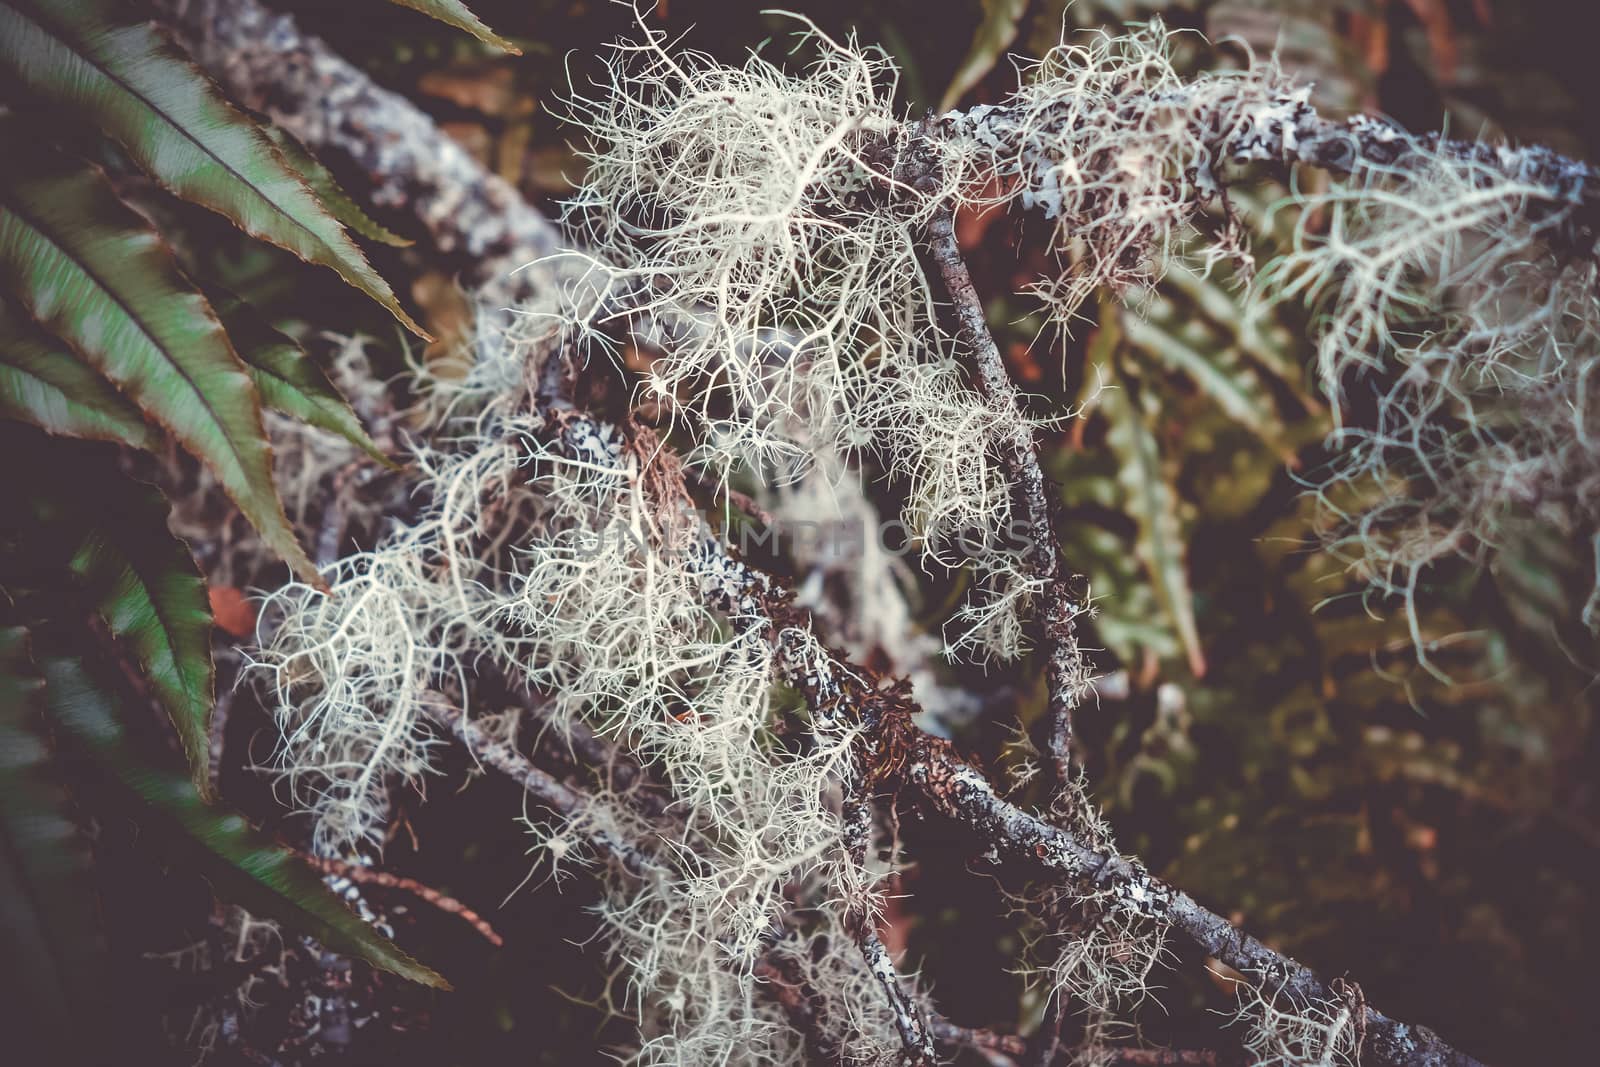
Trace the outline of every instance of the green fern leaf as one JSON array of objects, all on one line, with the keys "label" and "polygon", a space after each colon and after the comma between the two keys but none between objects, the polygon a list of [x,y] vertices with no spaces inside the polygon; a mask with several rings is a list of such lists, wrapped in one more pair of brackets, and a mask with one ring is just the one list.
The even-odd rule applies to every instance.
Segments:
[{"label": "green fern leaf", "polygon": [[32,432],[9,427],[0,437],[0,447],[12,454],[36,456],[36,462],[11,466],[0,477],[0,492],[14,509],[0,536],[6,550],[2,568],[8,601],[27,618],[71,619],[79,627],[93,612],[140,667],[142,683],[167,712],[183,745],[196,786],[204,793],[209,790],[209,720],[214,701],[210,638],[212,622],[206,586],[186,546],[167,529],[168,504],[158,490],[123,476],[104,448],[41,440]]},{"label": "green fern leaf", "polygon": [[52,722],[89,755],[132,802],[142,826],[157,842],[170,842],[181,858],[190,859],[211,881],[220,896],[308,935],[334,951],[363,958],[379,968],[430,986],[449,988],[443,977],[413,959],[350,911],[316,874],[291,853],[248,825],[242,817],[207,806],[188,780],[142,761],[135,753],[118,718],[112,698],[88,674],[80,660],[56,656],[39,664],[45,680],[44,700]]},{"label": "green fern leaf", "polygon": [[65,341],[215,472],[228,492],[275,552],[310,581],[321,580],[287,521],[272,480],[270,451],[263,432],[256,390],[205,299],[187,284],[170,252],[144,220],[120,202],[102,174],[47,150],[33,149],[21,156],[0,180],[0,286],[16,295],[40,324]]},{"label": "green fern leaf", "polygon": [[1160,298],[1153,300],[1147,316],[1129,313],[1123,316],[1122,328],[1129,343],[1182,375],[1208,397],[1225,416],[1257,435],[1261,440],[1285,455],[1292,455],[1284,424],[1261,380],[1239,359],[1237,351],[1206,336],[1192,338],[1201,344],[1191,343],[1170,304]]},{"label": "green fern leaf", "polygon": [[392,0],[392,2],[416,10],[471,34],[483,42],[515,55],[521,55],[520,48],[496,34],[475,15],[459,0]]},{"label": "green fern leaf", "polygon": [[0,416],[26,422],[54,434],[111,441],[148,451],[159,443],[160,435],[145,420],[136,405],[63,345],[39,331],[22,313],[0,302]]},{"label": "green fern leaf", "polygon": [[1133,383],[1118,367],[1117,351],[1123,339],[1119,306],[1102,300],[1100,325],[1090,346],[1089,359],[1110,386],[1099,395],[1098,406],[1110,424],[1106,444],[1119,463],[1118,480],[1139,530],[1136,550],[1151,579],[1160,605],[1174,626],[1196,677],[1205,673],[1206,664],[1199,637],[1187,567],[1186,547],[1178,511],[1178,495],[1160,455],[1159,443],[1140,404],[1142,397],[1132,392]]},{"label": "green fern leaf", "polygon": [[[94,488],[95,512],[109,520],[92,524],[68,565],[84,584],[99,615],[139,661],[151,691],[165,709],[179,734],[197,790],[209,795],[209,723],[214,700],[214,674],[210,646],[212,619],[205,583],[186,547],[169,533],[166,524],[168,505],[157,490],[120,478],[103,478]],[[73,491],[83,493],[88,487],[79,481]]]},{"label": "green fern leaf", "polygon": [[135,162],[174,194],[219,212],[252,235],[289,250],[306,261],[326,266],[383,305],[414,333],[427,338],[363,254],[254,123],[228,103],[216,86],[169,40],[111,0],[5,0],[0,5],[0,64],[20,85],[46,105],[99,127],[122,145]]},{"label": "green fern leaf", "polygon": [[209,291],[212,304],[221,319],[238,354],[248,368],[263,401],[272,408],[339,435],[387,466],[396,466],[366,432],[354,411],[321,369],[298,344],[275,328],[236,295],[214,288]]},{"label": "green fern leaf", "polygon": [[24,1048],[54,1048],[63,1054],[61,1062],[100,1062],[90,1046],[99,1036],[74,1023],[103,1018],[109,995],[105,981],[107,947],[98,921],[99,909],[91,873],[92,856],[70,813],[71,799],[52,770],[51,755],[41,735],[39,692],[44,683],[29,661],[25,628],[0,628],[0,917],[0,952],[6,961],[7,978],[0,986],[9,1008],[7,1018],[20,1022],[21,1035],[8,1028],[8,1045]]},{"label": "green fern leaf", "polygon": [[330,170],[319,161],[294,137],[281,127],[258,115],[258,121],[262,131],[330,213],[348,228],[372,240],[394,247],[408,247],[415,243],[396,234],[372,219],[341,186]]}]

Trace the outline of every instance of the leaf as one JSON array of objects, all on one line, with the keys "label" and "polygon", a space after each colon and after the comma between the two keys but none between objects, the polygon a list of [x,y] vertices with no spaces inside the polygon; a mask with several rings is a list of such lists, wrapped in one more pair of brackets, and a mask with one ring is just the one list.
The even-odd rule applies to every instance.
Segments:
[{"label": "leaf", "polygon": [[138,660],[150,689],[170,717],[182,743],[196,788],[205,796],[209,795],[209,725],[214,702],[214,671],[210,646],[212,618],[205,584],[186,546],[166,529],[168,505],[157,489],[124,479],[103,477],[97,482],[91,477],[77,480],[76,492],[94,488],[95,515],[107,516],[109,521],[92,522],[67,566],[83,583],[98,614]]},{"label": "leaf", "polygon": [[1287,331],[1275,322],[1268,322],[1266,332],[1262,328],[1264,316],[1259,308],[1224,290],[1221,286],[1179,262],[1175,262],[1162,279],[1163,287],[1175,290],[1190,301],[1216,328],[1230,335],[1232,341],[1248,359],[1286,384],[1299,402],[1315,412],[1321,409],[1321,403],[1314,391],[1307,388],[1307,369],[1298,359]]},{"label": "leaf", "polygon": [[293,168],[331,214],[347,227],[368,238],[393,247],[408,247],[415,243],[394,233],[371,218],[342,187],[329,169],[318,160],[290,133],[267,119],[257,116],[260,129],[280,152],[288,165]]},{"label": "leaf", "polygon": [[210,290],[211,301],[241,359],[245,362],[263,401],[275,409],[343,437],[385,465],[396,466],[365,431],[357,415],[321,369],[297,343],[271,326],[257,311],[235,295],[219,289]]},{"label": "leaf", "polygon": [[53,434],[106,440],[148,451],[159,443],[160,435],[144,419],[137,406],[65,346],[37,330],[21,311],[0,303],[0,416],[26,422]]},{"label": "leaf", "polygon": [[[0,629],[0,946],[9,979],[0,985],[8,1006],[7,1018],[21,1022],[21,1036],[8,1029],[7,1043],[15,1047],[59,1047],[63,1041],[87,1046],[98,1038],[81,1026],[85,1020],[103,1020],[108,994],[105,981],[107,947],[100,927],[95,885],[91,876],[92,855],[70,814],[70,799],[51,767],[50,753],[40,734],[38,695],[43,682],[28,660],[26,630],[15,627]],[[77,1048],[83,1062],[100,1062],[85,1048]],[[30,1031],[50,1044],[37,1046],[28,1041]]]},{"label": "leaf", "polygon": [[952,110],[966,94],[986,76],[1018,35],[1020,22],[1027,9],[1027,0],[982,0],[984,14],[967,53],[961,62],[939,106],[940,114]]},{"label": "leaf", "polygon": [[462,3],[457,0],[392,0],[392,2],[416,10],[469,33],[484,42],[514,55],[521,55],[521,49],[493,32]]},{"label": "leaf", "polygon": [[1178,334],[1179,318],[1165,301],[1155,298],[1149,319],[1137,314],[1123,314],[1122,327],[1127,341],[1186,377],[1230,419],[1249,430],[1281,453],[1292,456],[1283,424],[1270,397],[1252,371],[1243,365],[1235,349],[1206,337],[1208,351],[1203,352]]},{"label": "leaf", "polygon": [[145,762],[134,753],[109,695],[90,678],[79,660],[56,656],[40,663],[45,682],[44,699],[52,721],[96,762],[137,807],[142,827],[158,839],[170,841],[196,862],[221,896],[309,935],[333,951],[363,958],[379,968],[430,986],[449,988],[439,974],[417,962],[350,911],[316,874],[291,853],[248,825],[241,816],[216,810],[204,803],[189,781]]},{"label": "leaf", "polygon": [[210,642],[212,619],[206,586],[185,544],[168,531],[168,504],[158,489],[123,476],[107,449],[64,442],[44,442],[33,432],[10,427],[0,437],[0,452],[36,456],[36,463],[12,465],[0,473],[0,493],[13,510],[0,525],[0,581],[6,585],[6,599],[29,620],[54,620],[80,631],[93,612],[140,667],[141,682],[169,715],[184,748],[195,783],[203,794],[209,790],[209,724],[214,698]]},{"label": "leaf", "polygon": [[291,251],[304,260],[326,266],[383,305],[417,336],[428,336],[404,311],[392,290],[258,127],[229,103],[215,84],[174,44],[116,0],[7,0],[0,4],[0,61],[21,86],[47,105],[98,127],[122,145],[132,159],[172,193],[223,214],[247,233]]},{"label": "leaf", "polygon": [[1186,547],[1177,510],[1178,495],[1161,460],[1158,443],[1135,396],[1130,393],[1131,381],[1118,370],[1116,354],[1122,338],[1120,306],[1102,300],[1100,325],[1090,346],[1089,359],[1113,386],[1100,394],[1098,405],[1110,424],[1106,444],[1119,463],[1118,481],[1139,528],[1136,550],[1153,582],[1158,602],[1173,624],[1186,651],[1191,669],[1198,678],[1206,672],[1206,662],[1199,638],[1186,562]]},{"label": "leaf", "polygon": [[108,182],[95,168],[74,163],[51,151],[36,147],[15,157],[0,182],[0,284],[16,295],[41,325],[64,340],[216,473],[221,483],[271,548],[309,581],[321,581],[287,521],[272,480],[270,449],[264,435],[256,390],[207,302],[181,275],[170,252],[144,220],[117,199]]}]

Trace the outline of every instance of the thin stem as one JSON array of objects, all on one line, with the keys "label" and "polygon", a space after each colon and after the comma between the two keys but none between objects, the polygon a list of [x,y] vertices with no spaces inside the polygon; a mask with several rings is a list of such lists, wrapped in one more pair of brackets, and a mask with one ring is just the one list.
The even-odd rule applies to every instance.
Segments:
[{"label": "thin stem", "polygon": [[305,855],[305,860],[324,874],[343,877],[353,883],[377,885],[410,893],[443,912],[457,916],[472,926],[479,934],[496,947],[503,946],[503,939],[490,923],[472,909],[453,897],[413,879],[359,864],[349,863],[329,857]]}]

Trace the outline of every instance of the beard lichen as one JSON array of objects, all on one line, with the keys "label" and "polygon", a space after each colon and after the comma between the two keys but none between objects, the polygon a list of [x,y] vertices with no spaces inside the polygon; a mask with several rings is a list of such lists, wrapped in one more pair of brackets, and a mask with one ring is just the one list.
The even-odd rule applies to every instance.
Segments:
[{"label": "beard lichen", "polygon": [[[1231,144],[1243,160],[1305,100],[1272,65],[1179,79],[1165,30],[1157,26],[1053,50],[1002,105],[911,123],[893,112],[895,70],[887,59],[805,28],[811,66],[793,74],[755,54],[738,68],[669,48],[659,31],[613,47],[606,80],[568,108],[591,138],[586,177],[565,213],[581,284],[507,321],[489,316],[460,368],[417,367],[410,456],[419,509],[372,548],[328,567],[327,590],[291,583],[266,599],[254,667],[280,729],[279,773],[324,854],[380,845],[391,788],[426,786],[438,740],[429,707],[446,699],[497,741],[528,748],[523,715],[476,696],[478,679],[492,676],[559,738],[592,731],[635,758],[671,795],[665,825],[599,780],[581,812],[528,811],[544,859],[601,868],[607,888],[595,918],[622,980],[611,1006],[638,1021],[637,1063],[807,1063],[806,1042],[760,975],[769,964],[801,979],[817,1019],[847,1040],[848,1063],[897,1063],[903,1052],[881,981],[854,948],[853,915],[874,923],[890,863],[847,847],[845,783],[855,782],[859,723],[813,713],[797,738],[763,621],[717,606],[695,552],[711,537],[655,435],[530,401],[553,358],[602,373],[620,332],[645,313],[666,332],[633,397],[697,443],[689,458],[724,479],[746,467],[802,502],[820,456],[825,482],[875,465],[905,482],[903,518],[929,567],[973,567],[975,596],[955,612],[946,652],[973,660],[1018,655],[1045,578],[1030,572],[1010,534],[1016,502],[996,449],[1032,437],[1040,422],[1011,405],[999,410],[974,389],[923,262],[923,230],[937,212],[1015,204],[1051,219],[1061,272],[1035,288],[1063,328],[1095,289],[1151,285],[1224,190],[1215,147]],[[1573,489],[1587,520],[1596,517],[1589,387],[1597,331],[1592,266],[1551,264],[1529,186],[1489,166],[1439,156],[1401,176],[1366,172],[1304,202],[1330,221],[1313,234],[1305,212],[1299,248],[1262,280],[1276,298],[1326,296],[1320,362],[1331,393],[1379,359],[1390,376],[1376,429],[1341,433],[1353,476],[1425,478],[1438,493],[1426,503],[1396,493],[1362,519],[1360,540],[1382,589],[1414,590],[1417,570],[1442,553],[1492,541],[1505,501]],[[1081,1011],[1092,1039],[1147,996],[1163,926],[1082,886],[1056,886],[1018,897],[1036,932],[1023,965],[1051,1000]],[[1261,1064],[1342,1062],[1350,1038],[1337,1010],[1288,1012],[1262,997],[1246,1044]],[[1096,849],[1113,853],[1109,832],[1073,782],[1052,814]],[[852,578],[861,599],[911,623],[882,553]],[[583,843],[598,838],[645,842],[643,870],[623,872]],[[1213,249],[1247,260],[1225,205]],[[851,488],[858,513],[877,519],[859,485]],[[1540,423],[1529,410],[1571,415]]]}]

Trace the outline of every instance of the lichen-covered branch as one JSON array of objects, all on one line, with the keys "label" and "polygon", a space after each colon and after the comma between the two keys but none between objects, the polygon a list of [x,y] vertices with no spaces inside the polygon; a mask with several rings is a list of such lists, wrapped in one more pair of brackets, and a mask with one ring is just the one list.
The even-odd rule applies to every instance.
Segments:
[{"label": "lichen-covered branch", "polygon": [[[1075,618],[1083,609],[1072,593],[1074,578],[1062,560],[1051,514],[1052,491],[1040,464],[1036,442],[1024,424],[1009,419],[998,422],[1002,426],[1016,426],[1007,439],[994,442],[1014,488],[1022,500],[1030,534],[1028,561],[1033,575],[1044,582],[1038,624],[1043,634],[1047,673],[1051,752],[1063,785],[1069,781],[1071,763],[1072,717],[1087,691],[1088,678],[1076,634]],[[1021,398],[1011,380],[986,321],[983,306],[961,254],[949,208],[941,207],[931,217],[926,230],[931,252],[953,306],[960,338],[973,363],[975,382],[987,402],[1008,412],[1021,410]]]},{"label": "lichen-covered branch", "polygon": [[591,843],[636,876],[645,876],[654,866],[636,843],[623,838],[609,828],[587,821],[597,808],[583,794],[535,765],[507,742],[491,738],[458,707],[440,694],[424,703],[426,713],[460,742],[478,762],[515,782],[534,800],[583,829]]},{"label": "lichen-covered branch", "polygon": [[[908,742],[910,753],[901,775],[935,811],[968,825],[995,847],[1004,860],[1107,892],[1108,907],[1163,921],[1211,955],[1263,985],[1304,1004],[1335,1002],[1340,999],[1335,991],[1309,968],[1265,945],[1181,891],[1152,876],[1136,859],[1096,852],[1065,831],[1001,798],[983,774],[960,757],[949,742],[917,731]],[[1428,1028],[1401,1023],[1367,1006],[1366,1062],[1421,1067],[1470,1067],[1479,1061],[1451,1047]]]},{"label": "lichen-covered branch", "polygon": [[[1340,121],[1321,116],[1310,102],[1311,86],[1283,86],[1241,106],[1237,96],[1207,94],[1192,86],[1126,93],[1117,106],[1126,117],[1163,114],[1193,130],[1203,153],[1199,166],[1188,177],[1203,194],[1220,193],[1225,185],[1223,166],[1256,163],[1307,166],[1346,175],[1363,169],[1404,173],[1432,166],[1440,160],[1484,168],[1508,179],[1543,189],[1549,204],[1572,208],[1564,224],[1565,243],[1582,254],[1593,255],[1600,226],[1600,169],[1538,145],[1510,146],[1450,139],[1435,132],[1416,134],[1386,119],[1362,113]],[[942,116],[937,127],[945,135],[973,140],[1040,180],[1030,199],[1043,205],[1048,216],[1059,201],[1048,193],[1049,174],[1069,162],[1051,155],[1050,125],[1078,122],[1074,101],[1063,98],[1055,107],[1031,108],[1009,104],[977,106]]]},{"label": "lichen-covered branch", "polygon": [[[915,793],[932,811],[968,826],[993,847],[1002,862],[1093,889],[1102,907],[1164,922],[1212,956],[1250,978],[1255,984],[1305,1005],[1339,1002],[1339,993],[1303,964],[1273,949],[1152,874],[1136,859],[1097,851],[1064,829],[1002,798],[982,772],[961,756],[950,741],[923,732],[911,720],[916,708],[901,688],[880,689],[869,683],[871,673],[844,662],[812,639],[807,657],[784,655],[780,636],[779,670],[803,692],[836,691],[830,703],[835,714],[847,710],[870,727],[866,745],[869,764]],[[1428,1028],[1402,1023],[1367,1005],[1363,1063],[1402,1067],[1479,1067],[1478,1060],[1450,1046]],[[724,555],[717,564],[718,583],[738,602],[787,623],[773,634],[787,634],[790,648],[800,644],[791,594],[774,580]]]},{"label": "lichen-covered branch", "polygon": [[545,748],[574,765],[599,776],[610,792],[629,802],[651,819],[681,822],[681,813],[673,812],[670,792],[651,776],[637,760],[620,746],[600,736],[586,724],[578,721],[559,721],[539,701],[528,701],[529,714],[544,727],[539,739]]}]

